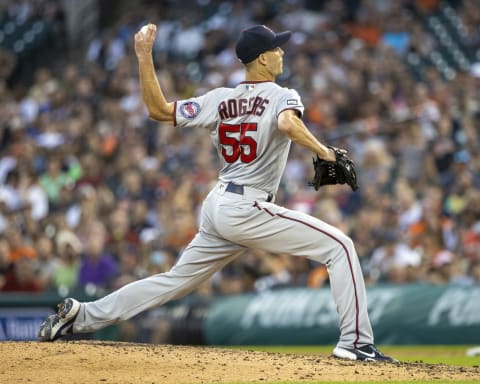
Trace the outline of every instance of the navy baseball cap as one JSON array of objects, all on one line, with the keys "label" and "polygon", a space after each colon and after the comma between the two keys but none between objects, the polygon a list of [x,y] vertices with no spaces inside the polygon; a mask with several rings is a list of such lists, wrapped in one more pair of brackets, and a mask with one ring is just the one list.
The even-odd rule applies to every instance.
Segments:
[{"label": "navy baseball cap", "polygon": [[263,25],[257,25],[250,28],[243,30],[236,44],[236,54],[242,63],[246,64],[254,60],[262,53],[271,50],[284,44],[291,38],[291,31],[286,31],[278,33],[273,32],[271,29]]}]

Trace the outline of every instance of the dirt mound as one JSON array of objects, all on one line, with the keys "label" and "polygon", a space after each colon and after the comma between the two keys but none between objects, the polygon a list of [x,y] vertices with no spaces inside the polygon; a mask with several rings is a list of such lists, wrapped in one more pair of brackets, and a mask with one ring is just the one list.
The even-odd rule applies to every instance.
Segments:
[{"label": "dirt mound", "polygon": [[0,343],[0,382],[5,383],[99,383],[146,383],[179,384],[284,381],[370,381],[413,380],[424,381],[428,379],[459,380],[471,380],[480,378],[480,369],[416,363],[378,364],[342,361],[326,355],[298,355],[223,349],[219,348],[81,341],[48,343],[28,342],[8,342]]}]

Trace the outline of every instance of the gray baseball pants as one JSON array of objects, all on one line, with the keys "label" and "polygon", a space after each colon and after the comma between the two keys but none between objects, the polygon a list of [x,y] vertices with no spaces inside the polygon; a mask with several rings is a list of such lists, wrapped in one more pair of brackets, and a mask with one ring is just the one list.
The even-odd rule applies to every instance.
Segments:
[{"label": "gray baseball pants", "polygon": [[361,269],[352,240],[336,228],[318,219],[303,213],[287,209],[267,201],[268,193],[245,186],[243,195],[226,191],[227,183],[219,181],[207,197],[202,208],[202,218],[199,232],[186,248],[174,267],[168,272],[151,276],[129,284],[96,301],[83,303],[72,328],[75,333],[92,332],[130,318],[141,312],[186,295],[224,266],[251,248],[258,249],[273,253],[285,253],[296,256],[303,256],[326,265],[329,273],[330,285],[339,316],[340,336],[338,346],[346,348],[368,344],[373,344],[373,334],[368,314],[365,287]]}]

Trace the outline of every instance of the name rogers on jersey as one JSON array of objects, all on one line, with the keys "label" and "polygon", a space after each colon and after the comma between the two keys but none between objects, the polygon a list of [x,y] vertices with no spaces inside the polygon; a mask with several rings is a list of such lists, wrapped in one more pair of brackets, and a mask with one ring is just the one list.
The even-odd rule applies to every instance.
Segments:
[{"label": "name rogers on jersey", "polygon": [[237,99],[231,99],[223,101],[219,104],[218,108],[218,112],[222,120],[238,117],[238,116],[251,115],[261,116],[265,110],[265,106],[269,103],[269,100],[258,96],[254,97]]}]

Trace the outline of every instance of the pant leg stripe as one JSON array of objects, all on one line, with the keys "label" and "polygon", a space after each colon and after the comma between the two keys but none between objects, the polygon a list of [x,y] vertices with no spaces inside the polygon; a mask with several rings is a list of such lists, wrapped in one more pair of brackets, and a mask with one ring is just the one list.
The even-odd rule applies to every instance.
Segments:
[{"label": "pant leg stripe", "polygon": [[[307,226],[329,237],[340,244],[344,250],[346,254],[353,283],[355,299],[355,304],[356,314],[355,318],[356,334],[356,338],[354,342],[354,346],[356,349],[359,338],[359,309],[358,296],[355,277],[353,272],[353,268],[348,250],[344,243],[333,235],[304,221],[277,213],[275,215],[284,219],[294,221]],[[271,212],[266,209],[262,207],[262,209],[272,216],[275,216]]]}]

